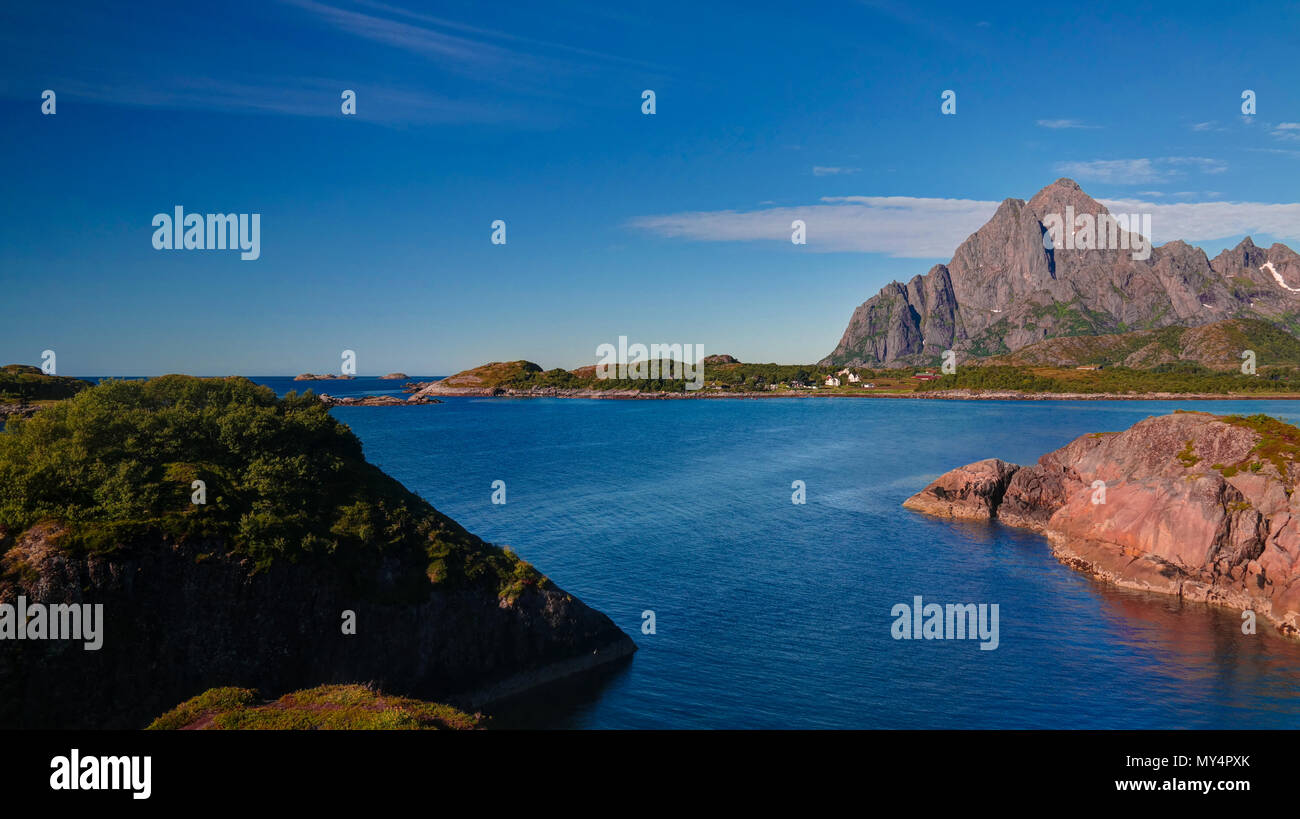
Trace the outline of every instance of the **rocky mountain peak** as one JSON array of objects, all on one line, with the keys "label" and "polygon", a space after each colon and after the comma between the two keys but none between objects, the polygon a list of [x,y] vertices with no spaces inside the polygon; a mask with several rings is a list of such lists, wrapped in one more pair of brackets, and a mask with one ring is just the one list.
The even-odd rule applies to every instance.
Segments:
[{"label": "rocky mountain peak", "polygon": [[1258,269],[1266,262],[1268,254],[1254,243],[1252,237],[1248,236],[1243,239],[1232,249],[1226,249],[1216,256],[1211,262],[1211,267],[1217,274],[1228,275],[1233,271],[1244,269]]},{"label": "rocky mountain peak", "polygon": [[1105,207],[1090,196],[1073,180],[1064,177],[1038,191],[1028,202],[1028,208],[1041,219],[1052,212],[1064,215],[1067,207],[1077,214],[1085,213],[1094,215],[1110,213]]},{"label": "rocky mountain peak", "polygon": [[[1100,216],[1111,212],[1085,192],[1076,181],[1063,177],[1038,191],[1028,202],[1011,197],[1002,201],[991,218],[957,247],[951,260],[905,285],[894,283],[857,308],[836,349],[821,363],[860,366],[931,364],[946,348],[958,351],[960,358],[1002,355],[1049,338],[1123,333],[1171,326],[1196,327],[1230,318],[1261,319],[1281,325],[1300,311],[1300,257],[1282,244],[1262,251],[1250,237],[1210,261],[1202,250],[1178,239],[1154,249],[1149,246],[1149,226],[1130,232],[1102,228]],[[1069,228],[1068,241],[1044,243],[1044,235]],[[1092,244],[1079,244],[1086,235]]]}]

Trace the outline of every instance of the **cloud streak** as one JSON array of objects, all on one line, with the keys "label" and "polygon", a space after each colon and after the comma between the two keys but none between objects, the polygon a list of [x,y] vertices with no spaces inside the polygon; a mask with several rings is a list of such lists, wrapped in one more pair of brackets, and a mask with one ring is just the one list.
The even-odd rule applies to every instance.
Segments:
[{"label": "cloud streak", "polygon": [[453,99],[429,91],[389,87],[318,78],[279,78],[217,79],[191,76],[166,79],[145,84],[124,82],[106,83],[66,80],[59,83],[61,97],[78,98],[95,103],[136,107],[326,118],[340,119],[341,91],[346,88],[357,91],[359,115],[356,120],[389,125],[400,123],[505,123],[523,116],[503,107]]},{"label": "cloud streak", "polygon": [[[899,258],[949,259],[957,246],[992,217],[1000,203],[993,201],[937,198],[848,196],[823,198],[813,205],[750,210],[698,211],[640,217],[627,223],[632,229],[667,238],[719,242],[790,241],[792,220],[801,219],[807,224],[807,249],[816,252],[880,253]],[[1098,200],[1114,213],[1152,213],[1153,240],[1158,244],[1180,239],[1195,243],[1246,234],[1267,234],[1281,240],[1300,241],[1300,203],[1281,204],[1242,202],[1158,203],[1137,199]]]},{"label": "cloud streak", "polygon": [[1187,168],[1209,174],[1223,173],[1228,169],[1224,161],[1203,157],[1174,156],[1169,157],[1108,160],[1070,161],[1057,163],[1056,168],[1058,172],[1077,179],[1112,184],[1145,184],[1168,181],[1185,173]]},{"label": "cloud streak", "polygon": [[1275,125],[1271,132],[1272,136],[1282,140],[1295,141],[1300,141],[1300,123],[1290,122],[1283,122]]},{"label": "cloud streak", "polygon": [[861,168],[851,167],[827,166],[814,166],[812,170],[814,176],[824,176],[853,174],[859,172]]},{"label": "cloud streak", "polygon": [[319,20],[337,29],[361,38],[424,56],[434,60],[445,66],[465,72],[505,66],[528,67],[530,59],[523,54],[476,39],[450,34],[431,28],[340,8],[311,0],[283,0],[288,4],[311,13]]},{"label": "cloud streak", "polygon": [[1036,122],[1038,126],[1051,129],[1099,129],[1100,126],[1089,125],[1078,120],[1068,119],[1041,119]]},{"label": "cloud streak", "polygon": [[824,197],[815,205],[771,208],[749,211],[701,211],[641,217],[628,223],[632,228],[665,237],[704,241],[790,241],[792,220],[800,219],[806,222],[808,249],[825,252],[876,252],[906,258],[937,258],[950,255],[954,247],[991,217],[999,203],[974,200],[855,196],[851,197]]}]

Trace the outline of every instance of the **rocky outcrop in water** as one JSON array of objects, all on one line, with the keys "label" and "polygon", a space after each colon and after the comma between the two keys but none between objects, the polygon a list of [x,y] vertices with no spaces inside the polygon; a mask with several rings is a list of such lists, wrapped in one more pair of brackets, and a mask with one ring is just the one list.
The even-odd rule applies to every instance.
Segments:
[{"label": "rocky outcrop in water", "polygon": [[929,514],[965,520],[994,520],[1046,534],[1057,557],[1072,567],[1118,585],[1253,611],[1291,636],[1300,635],[1300,495],[1294,494],[1300,480],[1300,429],[1265,416],[1216,416],[1195,411],[1145,419],[1124,432],[1088,434],[1024,467],[990,458],[949,472],[903,503],[906,507]]},{"label": "rocky outcrop in water", "polygon": [[412,396],[405,399],[389,395],[367,396],[334,397],[327,394],[320,394],[319,399],[327,406],[403,406],[444,403],[441,400],[427,396]]}]

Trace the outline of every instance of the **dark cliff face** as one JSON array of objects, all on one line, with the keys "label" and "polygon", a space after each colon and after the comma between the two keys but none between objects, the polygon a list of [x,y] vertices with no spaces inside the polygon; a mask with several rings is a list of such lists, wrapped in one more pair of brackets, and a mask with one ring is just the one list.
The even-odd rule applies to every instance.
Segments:
[{"label": "dark cliff face", "polygon": [[[139,728],[176,703],[217,686],[249,687],[272,695],[328,683],[369,682],[390,693],[480,706],[488,692],[507,694],[631,654],[636,645],[605,616],[552,585],[526,587],[514,597],[502,596],[493,587],[431,588],[413,601],[403,585],[408,568],[394,560],[380,567],[364,595],[326,569],[282,564],[257,573],[212,542],[140,542],[106,557],[72,557],[56,547],[58,529],[39,525],[20,538],[4,557],[0,602],[13,604],[20,594],[30,602],[103,604],[102,648],[89,652],[77,641],[24,640],[0,642],[0,726],[27,728]],[[355,612],[356,635],[342,634],[343,611]]]},{"label": "dark cliff face", "polygon": [[967,339],[948,267],[937,265],[924,276],[916,276],[905,286],[896,282],[887,286],[877,295],[856,309],[835,351],[820,364],[857,366],[904,361],[929,360],[939,356],[956,342]]},{"label": "dark cliff face", "polygon": [[[145,382],[106,382],[9,426],[0,438],[0,605],[0,713],[0,727],[142,727],[165,709],[211,688],[237,686],[271,697],[328,683],[375,683],[389,693],[476,707],[493,696],[501,696],[632,653],[636,646],[609,619],[566,594],[514,553],[480,540],[366,460],[359,440],[311,394],[282,397],[243,379],[202,379],[168,375]],[[86,651],[82,641],[13,638],[19,598],[29,604],[101,606],[102,648]]]},{"label": "dark cliff face", "polygon": [[891,284],[856,309],[836,349],[820,364],[864,366],[929,364],[946,349],[954,349],[961,358],[1006,354],[1049,338],[1149,330],[1174,325],[1193,327],[1233,318],[1259,318],[1282,324],[1293,322],[1300,311],[1300,285],[1300,257],[1281,243],[1262,251],[1249,238],[1210,261],[1201,250],[1178,240],[1149,250],[1148,259],[1130,235],[1127,249],[1087,249],[1043,242],[1054,217],[1089,215],[1095,220],[1110,213],[1070,179],[1060,179],[1028,200],[1006,199],[992,218],[958,247],[950,261],[915,279],[938,298],[914,298],[912,285]]}]

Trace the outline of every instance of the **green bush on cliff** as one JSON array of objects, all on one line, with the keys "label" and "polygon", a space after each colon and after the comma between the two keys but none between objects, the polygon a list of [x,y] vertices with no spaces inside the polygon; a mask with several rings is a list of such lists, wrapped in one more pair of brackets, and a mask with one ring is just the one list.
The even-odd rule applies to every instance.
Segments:
[{"label": "green bush on cliff", "polygon": [[1233,414],[1220,417],[1224,422],[1254,431],[1259,435],[1259,439],[1245,460],[1237,464],[1227,466],[1220,470],[1226,476],[1234,474],[1244,467],[1256,473],[1262,469],[1264,462],[1271,463],[1283,478],[1288,478],[1294,466],[1300,462],[1300,428],[1265,414],[1245,416]]},{"label": "green bush on cliff", "polygon": [[[278,562],[316,561],[361,584],[384,561],[396,568],[402,596],[424,594],[431,581],[449,586],[490,585],[503,594],[516,594],[521,575],[540,586],[546,580],[511,553],[482,542],[364,459],[360,440],[310,393],[277,399],[272,391],[241,378],[205,379],[175,375],[144,381],[108,381],[27,419],[11,421],[0,443],[0,541],[10,540],[40,521],[55,521],[67,527],[59,547],[74,553],[111,553],[166,536],[230,550],[261,571]],[[206,484],[206,504],[192,503],[192,481]]]}]

